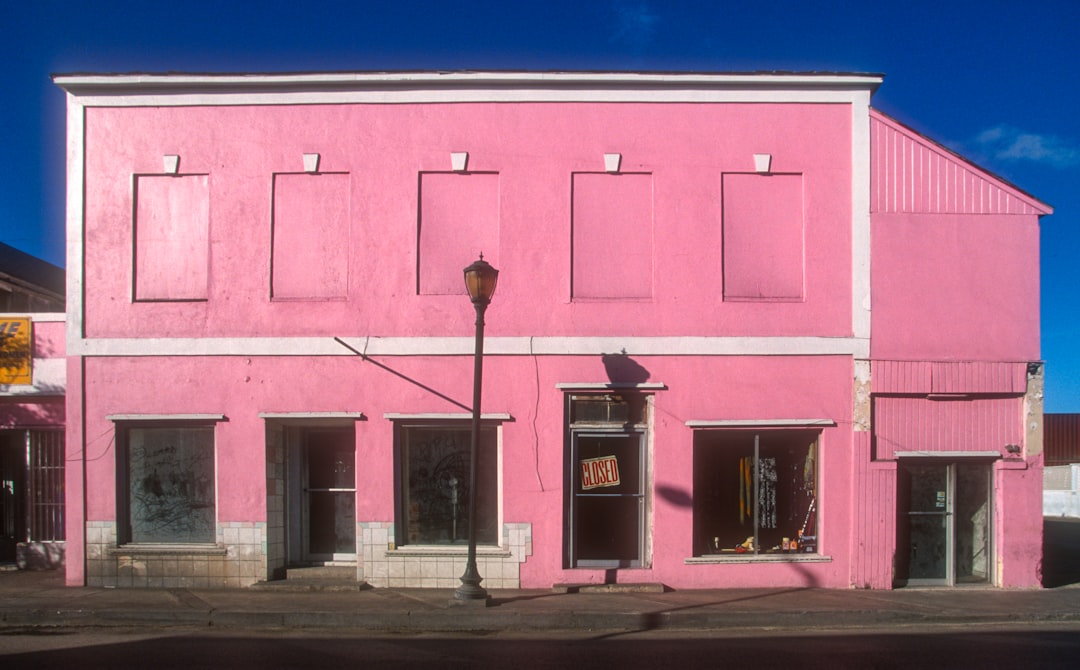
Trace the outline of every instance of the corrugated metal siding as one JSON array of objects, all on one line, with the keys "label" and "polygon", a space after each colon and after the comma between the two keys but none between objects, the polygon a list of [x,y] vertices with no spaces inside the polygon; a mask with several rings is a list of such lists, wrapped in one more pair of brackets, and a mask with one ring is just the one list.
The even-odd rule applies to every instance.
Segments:
[{"label": "corrugated metal siding", "polygon": [[880,459],[893,459],[897,451],[928,451],[932,452],[995,451],[1004,455],[1005,444],[1023,444],[1023,398],[983,398],[938,401],[925,398],[897,397],[876,397],[873,402],[875,445],[875,458]]},{"label": "corrugated metal siding", "polygon": [[894,394],[964,393],[969,394],[1022,394],[1026,392],[1026,378],[1027,362],[1015,362],[950,361],[950,362],[874,360],[871,364],[872,393]]},{"label": "corrugated metal siding", "polygon": [[1050,208],[913,131],[876,111],[871,111],[871,212],[887,213],[1009,214],[1039,215],[1051,213]]},{"label": "corrugated metal siding", "polygon": [[1044,461],[1046,466],[1060,465],[1072,463],[1080,463],[1080,414],[1045,414],[1043,426],[1044,430]]},{"label": "corrugated metal siding", "polygon": [[855,588],[890,588],[892,580],[892,567],[896,536],[896,466],[895,462],[872,462],[871,457],[871,436],[869,432],[856,432],[854,443],[855,474],[853,488],[853,525],[851,583]]}]

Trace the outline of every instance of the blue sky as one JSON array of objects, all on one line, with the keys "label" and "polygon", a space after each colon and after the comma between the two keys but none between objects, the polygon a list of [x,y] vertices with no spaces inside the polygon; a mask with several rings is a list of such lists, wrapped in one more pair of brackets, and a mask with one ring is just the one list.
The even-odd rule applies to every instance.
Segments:
[{"label": "blue sky", "polygon": [[1075,275],[1080,253],[1080,3],[1075,0],[907,0],[897,3],[808,1],[551,0],[545,3],[487,2],[363,2],[185,0],[181,2],[0,0],[0,80],[4,94],[0,110],[0,240],[57,264],[64,265],[64,98],[48,77],[56,72],[233,72],[434,69],[635,70],[736,71],[781,70],[885,73],[885,82],[872,101],[875,107],[960,153],[1055,208],[1042,222],[1042,354],[1047,363],[1047,412],[1080,412],[1080,310]]}]

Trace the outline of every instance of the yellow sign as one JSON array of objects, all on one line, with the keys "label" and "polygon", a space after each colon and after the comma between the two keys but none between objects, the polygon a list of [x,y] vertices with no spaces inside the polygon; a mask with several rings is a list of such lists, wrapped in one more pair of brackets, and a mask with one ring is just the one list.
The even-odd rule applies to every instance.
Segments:
[{"label": "yellow sign", "polygon": [[27,317],[0,317],[0,384],[15,385],[28,385],[32,383],[32,351],[31,320]]}]

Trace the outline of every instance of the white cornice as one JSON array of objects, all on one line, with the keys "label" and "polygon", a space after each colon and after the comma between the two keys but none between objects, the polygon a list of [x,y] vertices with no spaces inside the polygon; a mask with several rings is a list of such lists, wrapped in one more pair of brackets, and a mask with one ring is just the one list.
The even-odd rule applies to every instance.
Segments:
[{"label": "white cornice", "polygon": [[882,83],[881,75],[837,73],[703,73],[551,72],[348,72],[342,73],[224,74],[63,74],[54,76],[54,82],[86,106],[285,104],[368,103],[575,101],[662,102],[848,102],[873,91]]}]

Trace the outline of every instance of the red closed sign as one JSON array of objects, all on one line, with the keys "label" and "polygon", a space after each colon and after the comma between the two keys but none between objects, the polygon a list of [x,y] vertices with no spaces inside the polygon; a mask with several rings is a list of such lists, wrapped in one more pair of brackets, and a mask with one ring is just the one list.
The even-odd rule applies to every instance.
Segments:
[{"label": "red closed sign", "polygon": [[617,486],[620,484],[618,464],[615,456],[607,456],[598,458],[581,460],[581,489],[586,490],[601,487]]}]

